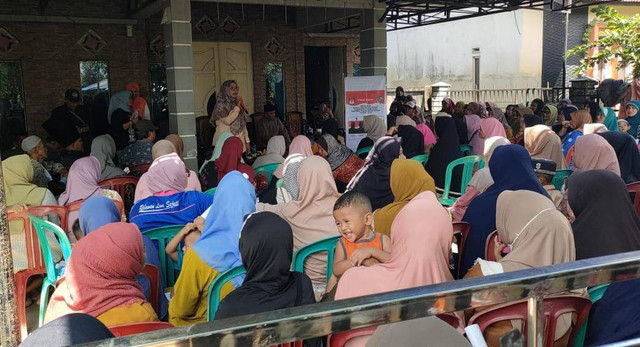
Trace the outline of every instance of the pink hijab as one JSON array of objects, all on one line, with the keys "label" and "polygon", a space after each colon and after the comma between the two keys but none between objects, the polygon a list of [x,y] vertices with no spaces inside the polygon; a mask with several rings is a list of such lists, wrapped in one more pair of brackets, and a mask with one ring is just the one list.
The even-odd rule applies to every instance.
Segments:
[{"label": "pink hijab", "polygon": [[179,156],[175,152],[156,158],[151,165],[147,173],[144,174],[139,181],[135,193],[135,202],[139,201],[155,194],[171,191],[185,191],[188,183],[187,170]]},{"label": "pink hijab", "polygon": [[484,139],[480,138],[481,121],[479,116],[475,114],[471,114],[469,115],[465,115],[464,117],[467,127],[467,138],[469,139],[469,143],[473,148],[473,155],[483,155]]},{"label": "pink hijab", "polygon": [[[339,281],[335,298],[338,300],[445,282],[453,280],[448,267],[452,233],[452,224],[448,213],[439,203],[434,193],[429,191],[418,195],[413,199],[398,213],[391,226],[392,242],[391,255],[388,262],[368,267],[355,267],[347,271]],[[429,223],[422,222],[429,219]]]},{"label": "pink hijab", "polygon": [[[485,119],[480,119],[480,123],[483,133],[485,139],[492,138],[490,137],[498,136],[506,138],[507,137],[506,132],[504,126],[498,119],[494,118],[483,118]],[[484,153],[484,139],[482,143],[483,150],[482,153]]]},{"label": "pink hijab", "polygon": [[63,206],[76,201],[87,199],[92,196],[100,194],[103,189],[98,185],[101,174],[101,166],[99,160],[93,156],[89,156],[78,159],[74,162],[71,167],[68,175],[66,189],[59,197],[58,201],[59,205]]},{"label": "pink hijab", "polygon": [[420,131],[423,135],[424,139],[424,145],[427,146],[435,144],[437,141],[435,136],[431,130],[427,125],[423,124],[418,124],[417,126],[416,124],[416,129]]},{"label": "pink hijab", "polygon": [[[305,157],[309,157],[313,156],[310,139],[303,135],[299,135],[294,138],[290,144],[287,158],[294,154],[300,154]],[[276,177],[281,178],[283,177],[283,167],[284,163],[281,163],[277,168],[274,174]]]},{"label": "pink hijab", "polygon": [[620,168],[616,153],[610,144],[601,136],[593,134],[587,134],[577,138],[575,142],[573,156],[573,162],[576,169],[587,170],[601,169],[610,171],[620,175]]}]

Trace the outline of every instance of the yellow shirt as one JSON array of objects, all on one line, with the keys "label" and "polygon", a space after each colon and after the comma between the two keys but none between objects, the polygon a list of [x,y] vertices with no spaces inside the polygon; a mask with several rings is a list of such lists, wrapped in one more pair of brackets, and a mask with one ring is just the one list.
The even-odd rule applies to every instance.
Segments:
[{"label": "yellow shirt", "polygon": [[[210,285],[218,274],[218,271],[212,268],[201,260],[197,254],[193,249],[189,249],[184,255],[182,269],[174,287],[174,295],[171,300],[169,306],[169,322],[175,326],[180,326],[204,322],[208,321],[208,290]],[[235,287],[229,282],[223,285],[221,292],[221,299],[231,292]]]},{"label": "yellow shirt", "polygon": [[142,303],[135,303],[128,305],[123,305],[115,307],[103,313],[96,317],[99,320],[106,326],[109,327],[126,324],[144,322],[160,321],[159,320],[153,308],[150,303],[146,302]]}]

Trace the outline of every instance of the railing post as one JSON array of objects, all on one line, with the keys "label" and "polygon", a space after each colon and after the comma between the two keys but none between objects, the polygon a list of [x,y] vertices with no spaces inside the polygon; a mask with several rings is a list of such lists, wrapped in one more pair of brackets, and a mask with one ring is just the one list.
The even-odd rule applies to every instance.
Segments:
[{"label": "railing post", "polygon": [[527,325],[527,347],[540,347],[544,346],[544,342],[543,329],[544,329],[543,320],[544,315],[543,308],[544,308],[543,301],[543,296],[539,295],[540,296],[529,297],[528,300]]},{"label": "railing post", "polygon": [[15,279],[13,273],[13,262],[10,239],[9,226],[7,216],[6,196],[3,181],[2,165],[0,161],[0,308],[2,317],[0,321],[0,346],[17,346],[20,342],[20,330],[18,317],[16,308],[17,304]]}]

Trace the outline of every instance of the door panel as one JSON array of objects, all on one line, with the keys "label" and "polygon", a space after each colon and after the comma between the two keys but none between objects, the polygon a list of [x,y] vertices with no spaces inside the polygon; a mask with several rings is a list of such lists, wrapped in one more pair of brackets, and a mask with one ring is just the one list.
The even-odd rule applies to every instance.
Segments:
[{"label": "door panel", "polygon": [[253,68],[251,52],[251,44],[243,42],[219,42],[220,78],[221,83],[227,80],[236,80],[240,89],[240,95],[243,99],[250,114],[254,112]]},{"label": "door panel", "polygon": [[218,90],[220,84],[218,76],[218,44],[214,42],[193,42],[192,47],[194,60],[193,69],[194,86],[195,114],[197,116],[207,115],[207,103],[209,98],[214,92]]}]

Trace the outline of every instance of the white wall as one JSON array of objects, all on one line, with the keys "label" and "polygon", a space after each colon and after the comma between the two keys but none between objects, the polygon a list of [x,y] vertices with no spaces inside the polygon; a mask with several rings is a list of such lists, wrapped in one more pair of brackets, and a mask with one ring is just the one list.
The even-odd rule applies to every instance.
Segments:
[{"label": "white wall", "polygon": [[543,12],[531,10],[516,11],[390,32],[387,35],[388,87],[393,88],[399,84],[406,88],[421,87],[443,81],[452,85],[452,89],[471,89],[473,85],[473,48],[480,48],[480,89],[539,87],[541,82],[542,60]]}]

